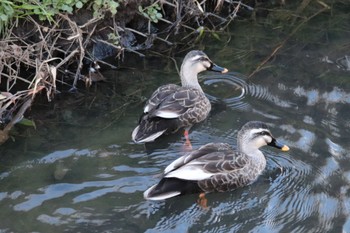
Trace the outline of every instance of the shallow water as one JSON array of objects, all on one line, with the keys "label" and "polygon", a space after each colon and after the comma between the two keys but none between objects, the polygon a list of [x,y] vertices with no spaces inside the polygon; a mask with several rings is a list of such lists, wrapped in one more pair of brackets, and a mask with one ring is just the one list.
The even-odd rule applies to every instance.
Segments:
[{"label": "shallow water", "polygon": [[[350,98],[350,74],[345,60],[350,56],[349,44],[350,32],[348,28],[341,33],[333,28],[322,28],[328,36],[327,43],[322,38],[308,42],[298,40],[302,35],[289,41],[274,60],[268,63],[268,67],[249,79],[243,74],[248,74],[275,48],[277,32],[266,26],[245,24],[245,26],[235,25],[229,35],[233,37],[228,44],[213,41],[201,47],[216,64],[227,67],[231,72],[224,75],[208,73],[202,75],[201,84],[213,104],[213,111],[206,121],[192,128],[190,135],[194,149],[208,142],[227,142],[235,146],[237,130],[248,120],[260,120],[268,123],[275,137],[290,146],[291,150],[286,153],[267,147],[262,149],[267,158],[266,172],[252,185],[232,192],[207,194],[209,209],[203,209],[196,204],[197,195],[183,196],[160,202],[144,201],[142,192],[158,181],[158,176],[167,165],[179,156],[184,138],[179,134],[166,137],[146,146],[134,144],[131,140],[130,134],[142,110],[143,101],[161,84],[179,81],[173,62],[163,58],[153,57],[143,60],[136,69],[124,69],[104,73],[109,81],[84,91],[85,97],[75,95],[70,97],[70,102],[57,100],[51,105],[37,107],[36,130],[19,126],[14,133],[15,142],[10,141],[1,147],[0,180],[1,232],[242,232],[350,232],[350,164],[349,160]],[[250,31],[259,31],[254,40],[247,41]],[[237,56],[247,50],[252,52]],[[44,120],[38,116],[46,113]],[[267,43],[269,37],[275,38]],[[181,63],[182,57],[176,57]]]}]

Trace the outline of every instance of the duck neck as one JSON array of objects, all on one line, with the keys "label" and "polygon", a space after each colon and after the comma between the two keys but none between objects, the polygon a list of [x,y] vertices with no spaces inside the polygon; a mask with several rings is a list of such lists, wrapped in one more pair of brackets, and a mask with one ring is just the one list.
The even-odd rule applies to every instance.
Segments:
[{"label": "duck neck", "polygon": [[254,163],[262,167],[260,168],[263,169],[264,169],[266,165],[266,161],[265,157],[261,151],[254,145],[252,145],[249,143],[243,143],[243,142],[239,140],[238,143],[238,150],[242,152],[251,158],[253,162]]},{"label": "duck neck", "polygon": [[191,69],[190,64],[183,64],[181,68],[180,74],[181,78],[181,83],[183,87],[192,88],[194,88],[200,90],[202,93],[203,91],[201,87],[198,82],[198,76],[197,78],[198,72],[194,71],[196,70]]}]

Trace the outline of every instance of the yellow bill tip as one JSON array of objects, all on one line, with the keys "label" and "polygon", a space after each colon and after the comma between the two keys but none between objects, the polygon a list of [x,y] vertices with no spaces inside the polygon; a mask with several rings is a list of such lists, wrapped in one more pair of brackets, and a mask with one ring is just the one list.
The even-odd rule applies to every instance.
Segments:
[{"label": "yellow bill tip", "polygon": [[285,145],[280,149],[283,151],[289,151],[290,148],[286,145]]},{"label": "yellow bill tip", "polygon": [[225,67],[224,70],[220,73],[227,73],[228,71],[227,67],[226,69]]}]

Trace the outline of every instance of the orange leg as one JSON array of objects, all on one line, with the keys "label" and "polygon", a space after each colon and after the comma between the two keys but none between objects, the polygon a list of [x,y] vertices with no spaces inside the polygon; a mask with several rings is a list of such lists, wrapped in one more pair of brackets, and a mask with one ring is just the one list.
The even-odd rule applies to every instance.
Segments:
[{"label": "orange leg", "polygon": [[186,141],[183,147],[183,150],[186,151],[191,151],[192,149],[192,145],[189,138],[189,130],[186,129],[184,133],[184,138],[185,136]]},{"label": "orange leg", "polygon": [[199,205],[203,208],[206,209],[208,208],[207,203],[207,198],[205,197],[205,193],[201,193],[200,192],[199,197],[197,201],[198,205]]}]

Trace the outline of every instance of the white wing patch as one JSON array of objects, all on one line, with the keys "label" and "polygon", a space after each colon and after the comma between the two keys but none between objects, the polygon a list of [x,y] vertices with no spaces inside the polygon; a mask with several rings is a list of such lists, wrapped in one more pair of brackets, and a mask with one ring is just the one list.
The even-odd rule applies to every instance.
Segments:
[{"label": "white wing patch", "polygon": [[177,159],[167,166],[164,171],[164,174],[166,174],[173,170],[175,170],[173,169],[179,165],[179,164],[183,164],[186,156],[185,154],[184,156],[182,156]]},{"label": "white wing patch", "polygon": [[148,113],[150,108],[150,104],[147,104],[144,108],[144,113]]},{"label": "white wing patch", "polygon": [[156,112],[155,115],[159,117],[169,119],[177,118],[181,115],[175,112],[169,111],[160,110]]},{"label": "white wing patch", "polygon": [[206,171],[197,166],[193,166],[188,164],[175,170],[165,175],[166,178],[176,178],[184,180],[191,180],[195,181],[198,180],[202,180],[210,178],[213,174]]}]

